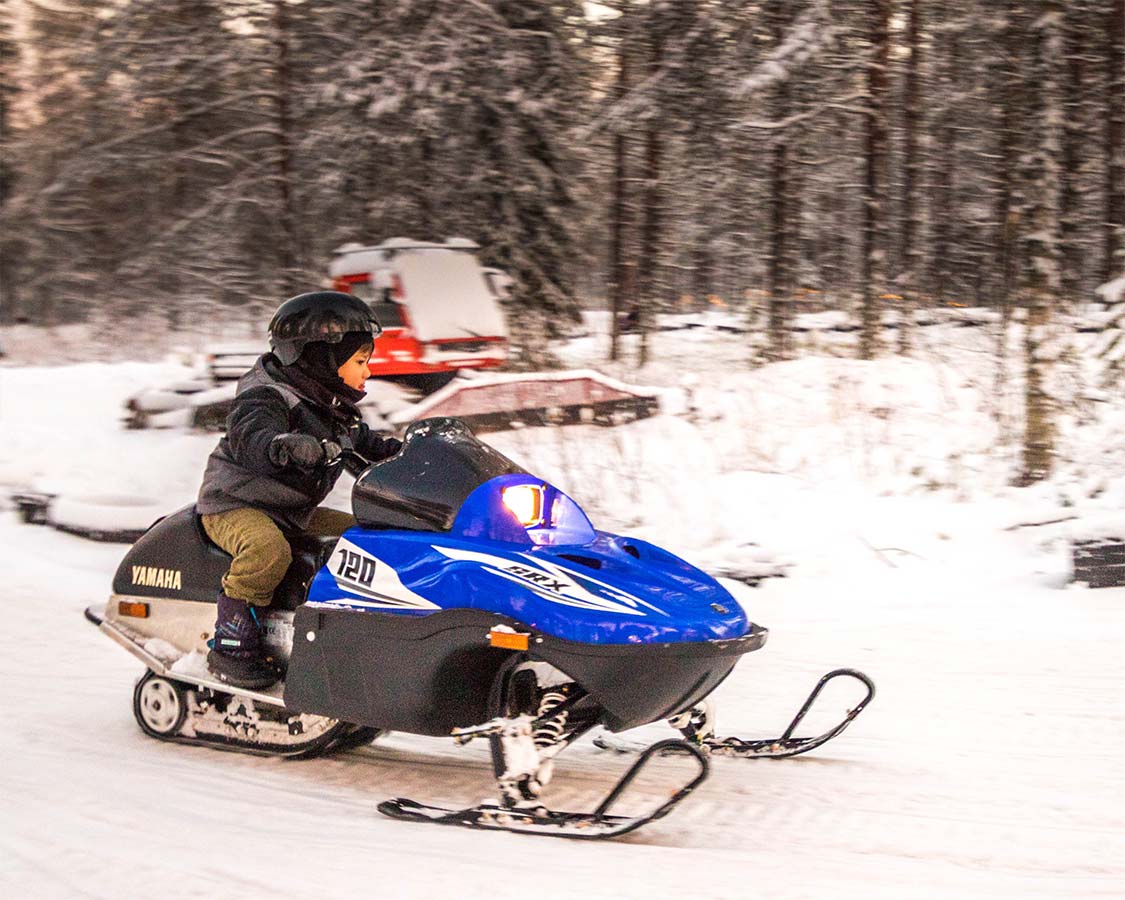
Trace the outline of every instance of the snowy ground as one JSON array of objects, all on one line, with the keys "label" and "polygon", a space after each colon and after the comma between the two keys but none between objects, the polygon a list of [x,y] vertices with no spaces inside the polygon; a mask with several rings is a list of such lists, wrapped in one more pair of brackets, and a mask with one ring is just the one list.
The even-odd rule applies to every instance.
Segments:
[{"label": "snowy ground", "polygon": [[[714,568],[747,569],[764,560],[786,561],[790,575],[753,589],[727,582],[754,619],[772,630],[767,648],[745,659],[718,692],[721,731],[754,737],[778,730],[821,672],[842,665],[868,671],[880,690],[868,711],[838,740],[807,758],[771,763],[716,759],[710,779],[672,815],[617,843],[591,845],[391,822],[373,809],[387,795],[470,803],[491,791],[485,749],[399,735],[329,761],[283,762],[157,743],[139,733],[129,707],[139,664],[82,620],[83,607],[103,600],[123,549],[17,523],[14,512],[0,510],[0,547],[11,635],[0,661],[6,727],[0,737],[0,894],[6,897],[419,897],[451,892],[470,897],[1122,897],[1125,893],[1125,713],[1119,699],[1125,672],[1125,589],[1091,590],[1070,584],[1065,529],[1122,509],[1121,408],[1064,428],[1065,463],[1055,481],[1031,491],[1005,487],[1013,458],[991,399],[990,337],[979,328],[936,333],[914,359],[865,364],[823,356],[750,371],[742,338],[699,329],[660,337],[660,365],[612,374],[677,388],[671,415],[617,429],[533,429],[490,437],[500,449],[564,487],[592,511],[597,525],[641,535]],[[179,375],[174,363],[92,364],[0,368],[0,489],[29,486],[69,493],[143,495],[170,508],[191,499],[215,436],[120,430],[120,400],[143,385]],[[564,755],[551,797],[561,808],[586,806],[628,763],[583,743]],[[592,337],[565,350],[575,364],[596,362],[605,345]],[[841,710],[855,697],[841,688],[825,699]],[[1055,526],[1019,527],[1072,514],[1078,518]],[[698,373],[684,384],[685,358]]]}]

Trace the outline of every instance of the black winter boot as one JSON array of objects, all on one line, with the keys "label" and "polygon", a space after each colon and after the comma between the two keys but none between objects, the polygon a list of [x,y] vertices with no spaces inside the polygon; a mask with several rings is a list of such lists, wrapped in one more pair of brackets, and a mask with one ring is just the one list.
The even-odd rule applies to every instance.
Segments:
[{"label": "black winter boot", "polygon": [[279,671],[263,653],[260,627],[255,609],[245,602],[220,593],[218,597],[215,636],[208,657],[208,668],[221,680],[234,686],[249,689],[262,689],[274,684],[280,677]]}]

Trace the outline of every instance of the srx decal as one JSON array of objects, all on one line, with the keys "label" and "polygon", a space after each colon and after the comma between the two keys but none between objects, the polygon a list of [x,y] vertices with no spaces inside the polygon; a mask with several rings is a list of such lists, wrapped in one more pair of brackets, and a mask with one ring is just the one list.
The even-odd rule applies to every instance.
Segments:
[{"label": "srx decal", "polygon": [[488,571],[532,591],[537,595],[552,602],[579,608],[643,617],[650,611],[659,615],[668,615],[663,610],[629,593],[588,575],[576,572],[543,559],[536,559],[521,553],[521,561],[492,554],[435,545],[434,549],[449,558],[479,563]]},{"label": "srx decal", "polygon": [[547,590],[556,591],[564,591],[568,586],[567,582],[553,578],[542,572],[520,565],[512,565],[505,568],[506,571],[524,578]]}]

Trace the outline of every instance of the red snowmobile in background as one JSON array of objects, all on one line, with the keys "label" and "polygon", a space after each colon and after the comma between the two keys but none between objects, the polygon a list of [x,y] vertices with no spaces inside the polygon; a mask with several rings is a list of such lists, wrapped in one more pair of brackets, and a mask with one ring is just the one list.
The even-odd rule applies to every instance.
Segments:
[{"label": "red snowmobile in background", "polygon": [[458,370],[496,368],[507,359],[508,333],[500,303],[512,280],[499,270],[482,268],[475,255],[480,246],[464,238],[451,238],[440,244],[395,237],[375,246],[347,244],[337,249],[329,270],[333,288],[357,295],[371,306],[383,328],[370,362],[372,376],[399,379],[428,393],[451,381]]}]

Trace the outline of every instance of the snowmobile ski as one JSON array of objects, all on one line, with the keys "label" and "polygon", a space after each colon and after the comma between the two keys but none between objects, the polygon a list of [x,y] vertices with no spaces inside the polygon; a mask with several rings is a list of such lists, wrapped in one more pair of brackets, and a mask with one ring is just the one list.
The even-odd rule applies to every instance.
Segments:
[{"label": "snowmobile ski", "polygon": [[[799,755],[821,746],[838,735],[858,716],[874,697],[876,686],[866,674],[854,669],[837,669],[824,674],[780,737],[748,740],[736,737],[718,738],[713,735],[713,725],[709,707],[701,706],[671,720],[687,742],[711,755],[744,758],[764,758],[779,759]],[[847,711],[843,719],[831,729],[813,737],[793,737],[793,733],[803,720],[826,685],[837,677],[849,677],[860,681],[867,689],[866,694],[856,706]],[[628,741],[607,733],[594,738],[594,744],[601,749],[622,753],[638,752],[644,745]]]},{"label": "snowmobile ski", "polygon": [[[682,740],[670,739],[655,743],[646,749],[592,813],[577,813],[555,811],[538,804],[508,808],[500,803],[488,802],[462,809],[453,809],[424,804],[401,797],[379,803],[378,810],[389,817],[409,821],[426,822],[517,833],[590,840],[606,839],[624,835],[666,815],[707,778],[709,769],[706,757],[699,748]],[[641,771],[654,756],[671,754],[691,756],[698,765],[698,772],[654,810],[638,816],[613,815],[609,811]]]}]

